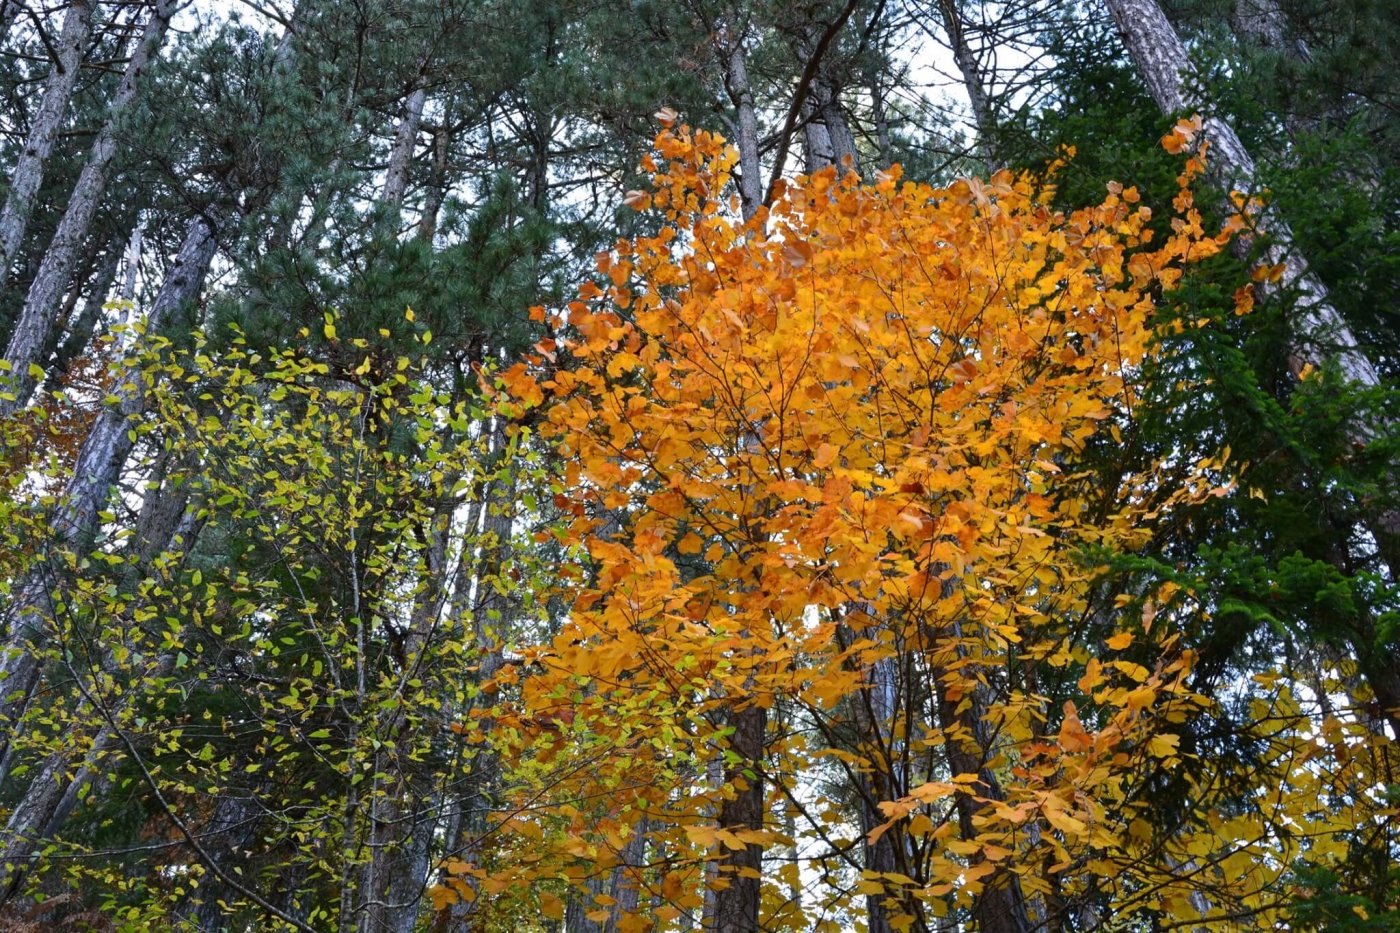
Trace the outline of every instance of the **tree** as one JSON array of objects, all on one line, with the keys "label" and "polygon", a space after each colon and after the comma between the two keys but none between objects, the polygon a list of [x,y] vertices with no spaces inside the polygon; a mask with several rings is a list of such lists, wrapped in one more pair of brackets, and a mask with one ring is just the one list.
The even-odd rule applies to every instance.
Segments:
[{"label": "tree", "polygon": [[[779,906],[762,853],[774,845],[797,847],[809,869],[834,880],[844,862],[858,872],[853,888],[809,886],[814,911],[846,910],[855,892],[877,897],[891,927],[930,927],[937,916],[961,913],[989,931],[1062,924],[1097,902],[1124,915],[1190,917],[1200,880],[1191,860],[1211,849],[1234,867],[1271,842],[1267,816],[1228,842],[1210,842],[1225,808],[1159,842],[1145,826],[1149,788],[1185,765],[1176,724],[1212,703],[1186,686],[1195,656],[1150,599],[1102,592],[1095,567],[1106,553],[1140,548],[1154,513],[1213,493],[1158,486],[1155,472],[1110,488],[1074,465],[1083,452],[1131,423],[1135,372],[1149,353],[1155,286],[1178,284],[1182,258],[1201,259],[1221,249],[1183,192],[1178,230],[1154,251],[1134,191],[1116,188],[1104,205],[1065,216],[1041,208],[1032,183],[1004,174],[935,191],[886,175],[868,186],[827,171],[787,186],[773,208],[744,223],[724,188],[735,154],[706,132],[664,132],[654,186],[631,200],[671,223],[598,259],[604,283],[585,287],[556,325],[578,336],[545,341],[538,383],[522,365],[504,375],[521,404],[545,403],[546,431],[565,456],[573,519],[565,540],[586,550],[597,571],[581,576],[569,622],[553,644],[529,656],[545,670],[524,681],[525,717],[546,722],[571,695],[569,723],[535,760],[598,761],[597,743],[612,739],[615,761],[589,775],[635,805],[598,814],[597,841],[581,848],[573,831],[558,856],[614,863],[631,832],[647,833],[652,859],[630,869],[655,894],[650,916],[672,920],[699,907],[698,883],[725,889],[745,877],[760,882],[762,913],[726,923],[809,928]],[[843,824],[859,827],[861,807],[809,792],[818,765],[875,777],[881,823],[855,831],[872,842],[891,838],[900,865],[885,873],[864,868]],[[1210,875],[1212,896],[1262,912],[1280,909],[1278,865]],[[740,736],[729,710],[798,708],[805,727],[782,735]],[[724,823],[724,805],[756,785],[773,788],[751,824]],[[887,660],[898,673],[889,702],[874,702],[869,674]],[[1290,813],[1317,786],[1306,768],[1288,771]],[[652,717],[688,708],[686,732],[650,733]],[[807,824],[789,839],[771,810],[783,798]],[[704,760],[724,760],[724,786],[706,786]],[[697,870],[712,845],[720,850],[715,878]],[[853,721],[860,732],[854,747],[835,733]],[[1203,169],[1193,156],[1181,184]]]}]

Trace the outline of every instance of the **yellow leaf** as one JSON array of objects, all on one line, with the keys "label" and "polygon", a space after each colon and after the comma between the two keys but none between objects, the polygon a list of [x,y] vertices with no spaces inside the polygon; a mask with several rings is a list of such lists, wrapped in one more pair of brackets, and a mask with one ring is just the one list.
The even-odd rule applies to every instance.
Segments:
[{"label": "yellow leaf", "polygon": [[1175,755],[1178,750],[1179,736],[1172,734],[1160,734],[1152,737],[1148,743],[1148,751],[1153,757],[1164,758]]}]

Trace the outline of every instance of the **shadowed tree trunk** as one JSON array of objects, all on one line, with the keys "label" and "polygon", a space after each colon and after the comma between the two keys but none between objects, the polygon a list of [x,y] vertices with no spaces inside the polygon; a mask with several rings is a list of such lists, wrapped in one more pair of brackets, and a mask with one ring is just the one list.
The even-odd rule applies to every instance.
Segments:
[{"label": "shadowed tree trunk", "polygon": [[0,0],[0,42],[8,37],[9,32],[23,9],[23,4],[18,0]]}]

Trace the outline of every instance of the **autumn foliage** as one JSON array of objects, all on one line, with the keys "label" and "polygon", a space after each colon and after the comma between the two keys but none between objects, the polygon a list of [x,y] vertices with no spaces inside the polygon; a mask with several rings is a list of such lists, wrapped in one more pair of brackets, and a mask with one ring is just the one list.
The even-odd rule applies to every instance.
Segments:
[{"label": "autumn foliage", "polygon": [[[656,236],[621,242],[597,258],[601,279],[558,313],[539,312],[559,334],[504,379],[519,407],[540,406],[544,433],[564,458],[561,504],[573,518],[558,535],[578,556],[569,621],[553,643],[530,654],[518,755],[555,779],[545,816],[516,820],[531,877],[563,879],[574,891],[545,894],[552,908],[581,890],[591,919],[640,930],[726,910],[725,891],[761,887],[762,929],[836,929],[849,909],[903,930],[962,915],[988,930],[1067,922],[1065,902],[1126,918],[1268,919],[1292,859],[1342,853],[1344,832],[1377,804],[1365,794],[1387,755],[1385,741],[1332,721],[1334,745],[1314,742],[1289,690],[1266,677],[1254,701],[1272,795],[1231,813],[1220,787],[1247,778],[1229,762],[1207,762],[1180,745],[1181,725],[1214,705],[1189,687],[1194,657],[1172,620],[1193,598],[1171,584],[1119,595],[1104,583],[1104,561],[1142,546],[1154,521],[1177,503],[1212,492],[1207,462],[1191,468],[1197,479],[1166,495],[1154,475],[1105,477],[1079,467],[1086,448],[1116,441],[1133,416],[1136,383],[1153,348],[1153,311],[1191,263],[1217,253],[1227,236],[1207,234],[1189,190],[1203,155],[1188,152],[1170,235],[1154,238],[1135,192],[1113,184],[1104,203],[1068,215],[1047,208],[1047,191],[1005,172],[936,190],[884,172],[870,182],[828,171],[784,185],[776,202],[745,224],[727,188],[734,151],[706,132],[672,129],[658,137],[653,187],[628,199],[664,221]],[[1153,809],[1155,792],[1185,783],[1196,814],[1167,826]],[[1193,149],[1198,125],[1184,120],[1166,140],[1170,150]],[[552,820],[568,842],[540,848]],[[758,820],[735,803],[762,801]],[[464,877],[501,874],[463,865]]]}]

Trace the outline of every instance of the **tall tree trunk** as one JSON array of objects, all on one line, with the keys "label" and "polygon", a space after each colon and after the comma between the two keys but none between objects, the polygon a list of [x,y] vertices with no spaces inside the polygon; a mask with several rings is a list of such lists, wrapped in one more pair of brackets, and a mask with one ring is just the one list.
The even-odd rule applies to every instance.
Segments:
[{"label": "tall tree trunk", "polygon": [[[862,753],[869,767],[858,774],[862,827],[865,837],[862,846],[866,870],[874,872],[910,874],[907,864],[902,864],[896,845],[904,842],[904,834],[898,831],[886,832],[873,843],[869,841],[869,832],[886,821],[878,806],[880,802],[899,799],[904,791],[895,768],[895,723],[897,688],[894,657],[878,660],[866,673],[865,685],[854,698],[855,714],[854,718]],[[868,933],[893,933],[884,893],[866,896]],[[915,914],[915,905],[910,904],[905,912]]]},{"label": "tall tree trunk", "polygon": [[[103,408],[88,433],[51,523],[58,547],[77,554],[87,550],[98,528],[100,514],[135,442],[128,432],[128,420],[143,410],[145,395],[144,381],[139,373],[128,371],[111,391],[115,401]],[[0,759],[8,763],[13,732],[40,677],[51,637],[52,605],[50,597],[62,571],[42,562],[16,583],[8,608],[12,620],[0,661]],[[211,209],[191,220],[177,258],[152,304],[146,325],[151,332],[158,331],[179,309],[197,299],[217,247],[218,233],[237,218]]]},{"label": "tall tree trunk", "polygon": [[1302,61],[1312,61],[1311,50],[1303,39],[1288,40],[1286,18],[1277,0],[1236,0],[1231,10],[1230,17],[1231,28],[1239,38],[1245,39],[1267,50],[1279,52]]},{"label": "tall tree trunk", "polygon": [[51,390],[57,387],[66,375],[71,365],[89,346],[108,296],[117,278],[122,259],[121,238],[117,237],[112,240],[100,261],[98,270],[85,287],[73,291],[85,293],[82,308],[72,316],[54,354],[54,362],[49,372],[47,385]]},{"label": "tall tree trunk", "polygon": [[[65,16],[55,58],[40,101],[32,119],[27,139],[11,174],[9,191],[0,214],[0,287],[7,283],[11,267],[20,249],[48,161],[63,123],[91,35],[97,0],[71,0]],[[5,6],[7,16],[13,5],[7,0]]]},{"label": "tall tree trunk", "polygon": [[0,0],[0,42],[8,37],[9,32],[23,9],[22,0]]},{"label": "tall tree trunk", "polygon": [[78,255],[102,200],[118,146],[117,131],[119,122],[136,98],[142,77],[160,48],[175,8],[174,0],[158,0],[150,15],[141,39],[128,62],[125,72],[53,239],[40,264],[4,355],[12,365],[14,399],[0,401],[0,418],[25,406],[35,381],[29,370],[32,365],[44,365],[43,352],[49,345],[59,320],[60,298],[68,286]]},{"label": "tall tree trunk", "polygon": [[[426,886],[430,860],[429,851],[440,811],[432,786],[424,786],[400,745],[415,738],[405,734],[405,709],[401,704],[381,729],[380,740],[386,759],[376,771],[379,796],[371,801],[372,839],[363,900],[370,906],[361,914],[360,929],[366,933],[381,931],[411,933]],[[423,579],[404,641],[401,682],[431,673],[424,668],[425,653],[433,649],[431,640],[441,618],[448,581],[448,535],[452,515],[440,511],[427,531]]]},{"label": "tall tree trunk", "polygon": [[[60,826],[77,801],[77,791],[88,785],[94,774],[101,773],[105,756],[115,748],[116,740],[105,726],[97,731],[76,769],[69,749],[50,753],[38,767],[25,792],[13,808],[0,835],[0,905],[6,905],[20,894],[22,884],[38,851]],[[71,737],[71,747],[77,747],[76,737]],[[91,708],[84,711],[91,716]]]},{"label": "tall tree trunk", "polygon": [[420,62],[419,70],[412,89],[407,99],[395,133],[395,139],[390,151],[385,180],[379,202],[396,216],[402,207],[407,189],[410,169],[418,138],[427,92],[425,88],[427,61],[426,56]]},{"label": "tall tree trunk", "polygon": [[[1268,232],[1267,261],[1285,266],[1282,284],[1297,294],[1289,322],[1295,355],[1301,363],[1334,367],[1345,379],[1363,390],[1382,387],[1378,372],[1361,347],[1347,322],[1334,307],[1325,286],[1309,268],[1305,258],[1295,249],[1292,231],[1282,217],[1266,209],[1260,218]],[[1156,0],[1104,0],[1154,100],[1166,115],[1198,106],[1189,89],[1192,68],[1185,47]],[[1400,734],[1400,656],[1375,640],[1375,633],[1362,626],[1354,641],[1357,658],[1393,728]],[[1256,164],[1231,126],[1216,115],[1205,115],[1204,130],[1211,143],[1212,175],[1226,192],[1236,187],[1251,189],[1256,177]],[[1400,511],[1387,506],[1364,517],[1364,525],[1376,540],[1380,557],[1394,576],[1400,573]],[[1353,417],[1348,428],[1355,442],[1363,446],[1392,435],[1396,427],[1381,415],[1363,410]]]},{"label": "tall tree trunk", "polygon": [[[63,747],[49,754],[13,809],[0,835],[0,905],[18,895],[21,883],[37,850],[60,830],[84,793],[92,791],[90,785],[104,783],[111,768],[106,764],[108,756],[122,747],[115,733],[86,703],[73,718],[75,731],[85,731],[90,738],[80,765],[74,770],[74,750],[84,746],[73,733],[67,736]],[[188,486],[179,479],[168,483],[168,455],[163,455],[149,481],[160,487],[150,491],[138,517],[137,533],[133,538],[137,574],[145,572],[156,556],[174,546],[189,549],[199,526],[194,512],[188,509]],[[165,676],[174,668],[175,655],[169,652],[158,659],[154,676]],[[126,694],[115,701],[125,707]],[[110,670],[110,658],[102,666]]]},{"label": "tall tree trunk", "polygon": [[[510,554],[510,541],[516,515],[516,478],[513,472],[493,479],[482,492],[481,508],[468,523],[464,548],[459,563],[451,614],[454,625],[469,626],[479,655],[479,676],[482,682],[493,679],[504,663],[504,631],[515,608],[513,597],[496,587]],[[480,841],[486,836],[500,765],[495,756],[486,748],[474,749],[463,787],[451,803],[452,816],[446,855],[474,864],[481,864]],[[441,913],[438,930],[470,929],[475,903],[460,900]],[[505,455],[508,448],[504,425],[498,417],[490,424],[490,463]],[[473,541],[478,519],[481,523],[479,550]],[[481,725],[484,730],[491,727],[489,720]]]},{"label": "tall tree trunk", "polygon": [[828,50],[830,40],[823,44],[824,28],[809,22],[799,29],[791,42],[794,54],[802,63],[804,76],[811,75],[801,107],[805,168],[810,174],[829,166],[836,166],[840,172],[858,171],[858,156],[855,140],[841,102],[841,82]]},{"label": "tall tree trunk", "polygon": [[882,82],[882,76],[877,68],[869,67],[864,75],[871,102],[871,114],[876,136],[878,166],[888,167],[893,161],[892,137],[885,88]]},{"label": "tall tree trunk", "polygon": [[980,64],[968,40],[959,0],[937,0],[937,4],[954,59],[970,102],[978,138],[977,150],[980,157],[991,169],[997,167],[995,140],[996,120]]},{"label": "tall tree trunk", "polygon": [[[945,674],[940,674],[936,680],[937,703],[950,775],[973,774],[978,776],[977,796],[994,800],[1004,800],[1005,796],[997,777],[985,764],[991,752],[992,737],[985,718],[988,707],[985,686],[974,685],[972,698],[951,695]],[[1026,903],[1016,874],[1003,865],[985,879],[984,888],[976,900],[973,912],[979,933],[1027,933],[1031,930]],[[966,842],[976,838],[975,817],[986,805],[961,792],[956,799],[960,835]],[[970,676],[966,671],[952,675],[965,682]]]},{"label": "tall tree trunk", "polygon": [[746,53],[743,46],[743,38],[725,26],[717,32],[716,49],[725,69],[725,88],[735,110],[738,134],[735,142],[739,151],[739,169],[738,184],[740,191],[743,217],[746,221],[754,216],[765,197],[759,153],[758,123],[754,98],[747,69]]},{"label": "tall tree trunk", "polygon": [[[724,770],[724,783],[733,790],[733,797],[722,802],[717,824],[721,830],[743,832],[762,829],[765,815],[765,794],[762,768],[766,745],[767,711],[755,702],[730,711],[729,722],[733,730],[728,748],[736,757]],[[718,861],[719,878],[728,884],[715,895],[714,933],[755,933],[759,928],[761,900],[763,845],[751,843],[736,851],[726,849]]]},{"label": "tall tree trunk", "polygon": [[443,125],[433,129],[433,152],[429,180],[417,234],[419,240],[431,246],[436,238],[441,213],[449,186],[449,163],[452,138],[449,125],[452,117],[452,109],[450,101],[443,116]]}]

